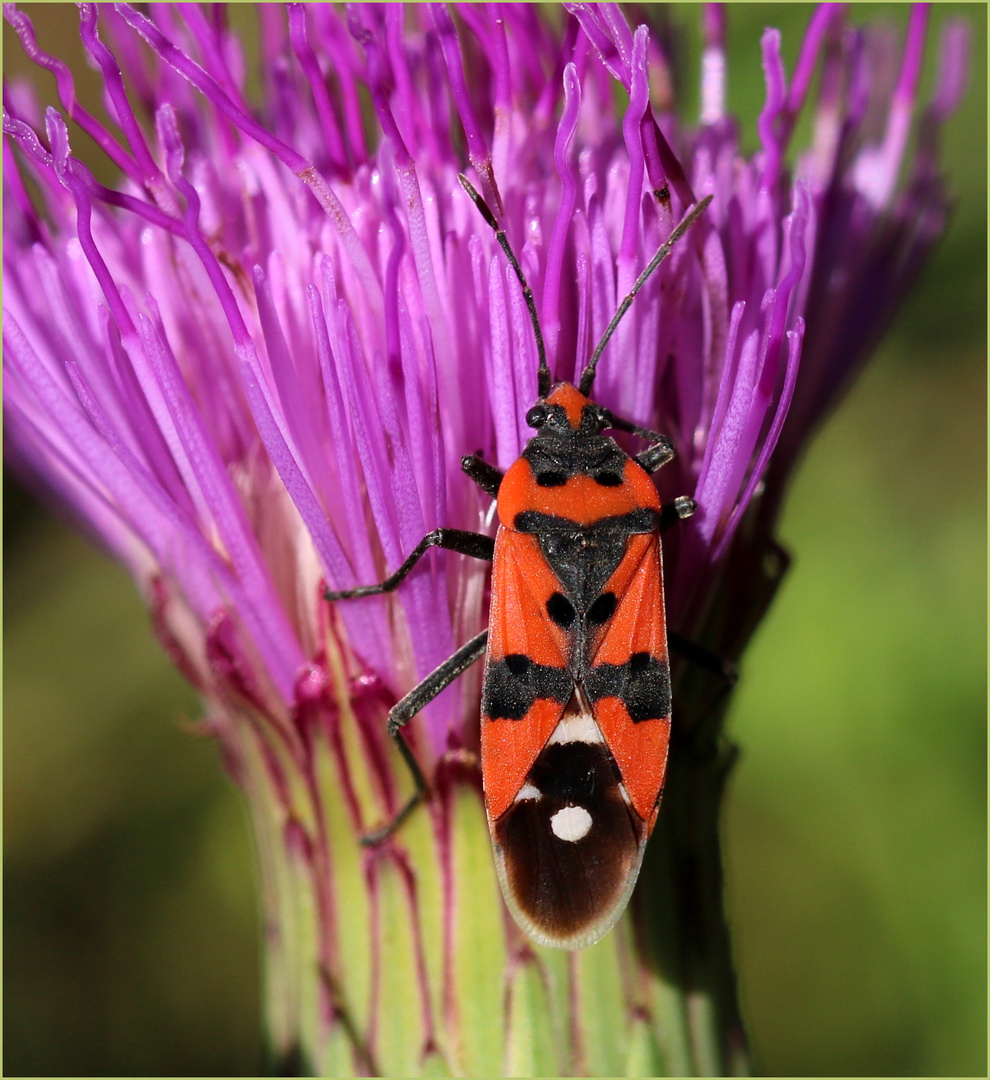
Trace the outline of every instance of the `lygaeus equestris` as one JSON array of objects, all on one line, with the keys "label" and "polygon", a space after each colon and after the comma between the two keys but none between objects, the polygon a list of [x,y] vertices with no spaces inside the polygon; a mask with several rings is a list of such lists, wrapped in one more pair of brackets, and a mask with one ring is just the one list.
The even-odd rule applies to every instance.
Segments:
[{"label": "lygaeus equestris", "polygon": [[[659,806],[670,734],[670,680],[662,578],[660,532],[695,511],[694,501],[684,496],[663,507],[650,475],[675,456],[670,439],[617,418],[589,398],[599,356],[640,288],[711,201],[708,195],[685,214],[620,305],[577,383],[552,384],[533,296],[502,228],[473,186],[462,176],[459,180],[495,234],[521,284],[534,329],[539,359],[538,398],[525,419],[537,432],[505,474],[473,454],[461,460],[464,472],[497,501],[499,524],[496,538],[446,527],[430,532],[396,571],[381,584],[326,594],[333,601],[385,593],[397,587],[431,546],[494,562],[489,628],[467,643],[392,708],[387,728],[416,780],[416,792],[397,817],[364,841],[378,843],[395,830],[427,789],[425,777],[400,731],[412,717],[484,653],[486,662],[482,697],[481,757],[486,807],[498,874],[505,899],[519,925],[539,944],[565,948],[589,946],[613,926],[631,894]],[[647,448],[631,458],[605,432],[612,428],[647,439]]]}]

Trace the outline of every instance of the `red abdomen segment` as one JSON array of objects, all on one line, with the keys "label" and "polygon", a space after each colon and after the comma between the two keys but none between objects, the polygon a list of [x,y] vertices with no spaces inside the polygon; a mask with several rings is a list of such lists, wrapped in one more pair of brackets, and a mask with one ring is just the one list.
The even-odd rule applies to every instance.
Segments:
[{"label": "red abdomen segment", "polygon": [[481,743],[486,804],[500,882],[507,903],[518,923],[540,944],[575,949],[599,940],[621,914],[635,883],[646,842],[654,822],[663,782],[670,728],[670,693],[655,489],[643,470],[627,458],[621,484],[605,488],[594,517],[583,496],[591,478],[580,473],[551,488],[537,486],[524,459],[509,469],[499,494],[500,528],[495,548],[489,645],[483,697]]}]

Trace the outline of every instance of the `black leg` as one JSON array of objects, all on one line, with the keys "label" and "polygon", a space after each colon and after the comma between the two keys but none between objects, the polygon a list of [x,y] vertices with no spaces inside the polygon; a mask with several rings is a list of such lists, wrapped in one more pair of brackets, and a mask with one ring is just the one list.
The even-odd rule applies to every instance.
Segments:
[{"label": "black leg", "polygon": [[697,502],[688,496],[681,496],[663,505],[660,514],[660,523],[659,527],[662,534],[673,526],[693,515],[697,509]]},{"label": "black leg", "polygon": [[324,595],[328,601],[365,597],[393,591],[405,578],[428,549],[435,546],[473,557],[489,561],[493,558],[494,540],[486,535],[450,528],[441,528],[427,534],[410,555],[395,572],[379,584],[340,591],[327,591]]},{"label": "black leg", "polygon": [[488,636],[487,628],[461,648],[416,686],[390,710],[387,725],[387,732],[398,748],[413,777],[416,787],[414,794],[402,809],[387,825],[361,838],[361,843],[366,846],[375,846],[391,836],[421,799],[427,789],[427,783],[420,767],[401,733],[401,729],[447,686],[458,677],[485,652]]},{"label": "black leg", "polygon": [[[730,687],[735,685],[738,679],[738,672],[734,665],[707,649],[668,629],[668,643],[670,650],[677,653],[689,661],[723,678]],[[696,501],[687,496],[680,496],[662,506],[660,517],[660,531],[664,532],[681,521],[693,515],[697,508]]]},{"label": "black leg", "polygon": [[504,475],[501,470],[482,459],[479,453],[462,457],[461,466],[464,473],[493,498],[497,497],[499,488]]},{"label": "black leg", "polygon": [[[653,473],[673,459],[675,455],[672,443],[666,436],[657,435],[655,441],[643,451],[635,456],[634,460],[649,473]],[[650,436],[654,433],[643,433]]]},{"label": "black leg", "polygon": [[633,459],[649,473],[653,473],[673,459],[675,455],[674,446],[669,437],[638,426],[609,412],[609,426],[614,429],[626,432],[649,441],[650,445]]},{"label": "black leg", "polygon": [[721,677],[730,687],[735,685],[738,680],[738,672],[735,666],[713,652],[668,629],[668,645],[671,651],[676,652],[685,659],[712,673]]}]

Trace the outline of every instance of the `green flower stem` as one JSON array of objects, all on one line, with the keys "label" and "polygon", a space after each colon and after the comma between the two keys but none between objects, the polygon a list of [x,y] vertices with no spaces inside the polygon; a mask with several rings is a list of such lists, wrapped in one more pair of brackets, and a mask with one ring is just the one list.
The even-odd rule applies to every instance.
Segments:
[{"label": "green flower stem", "polygon": [[728,929],[723,907],[719,825],[719,813],[729,752],[709,760],[672,759],[661,812],[644,864],[635,913],[644,924],[646,962],[651,968],[653,1005],[663,1059],[664,1075],[718,1076],[749,1074],[738,1007]]},{"label": "green flower stem", "polygon": [[[431,799],[411,815],[393,839],[372,849],[360,845],[361,833],[383,821],[411,790],[401,762],[384,738],[374,747],[362,736],[343,646],[336,642],[328,665],[333,683],[315,713],[303,751],[261,742],[275,727],[241,721],[240,757],[232,769],[248,799],[259,858],[265,924],[266,1020],[275,1071],[301,1075],[745,1075],[747,1067],[723,906],[718,814],[731,756],[718,733],[728,694],[713,676],[681,671],[679,711],[683,734],[674,748],[662,808],[630,909],[601,943],[574,953],[536,948],[521,934],[503,908],[493,866],[476,761],[469,752],[451,754],[438,765]],[[392,785],[383,784],[383,761]]]}]

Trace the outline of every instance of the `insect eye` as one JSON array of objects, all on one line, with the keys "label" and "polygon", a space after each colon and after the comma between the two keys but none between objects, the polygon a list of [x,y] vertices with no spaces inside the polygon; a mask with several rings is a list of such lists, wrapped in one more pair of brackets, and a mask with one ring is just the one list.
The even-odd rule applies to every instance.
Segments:
[{"label": "insect eye", "polygon": [[599,406],[598,409],[597,417],[601,430],[605,430],[611,428],[613,425],[613,418],[609,410],[603,407]]},{"label": "insect eye", "polygon": [[533,428],[540,428],[545,422],[547,418],[547,411],[544,405],[538,404],[532,407],[527,413],[525,418],[527,425]]}]

